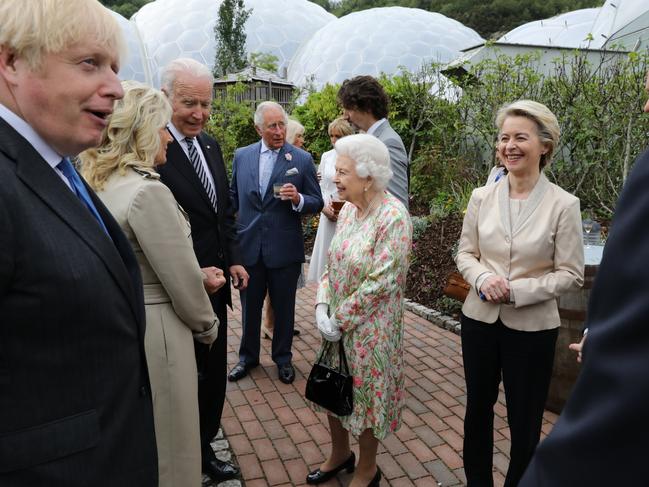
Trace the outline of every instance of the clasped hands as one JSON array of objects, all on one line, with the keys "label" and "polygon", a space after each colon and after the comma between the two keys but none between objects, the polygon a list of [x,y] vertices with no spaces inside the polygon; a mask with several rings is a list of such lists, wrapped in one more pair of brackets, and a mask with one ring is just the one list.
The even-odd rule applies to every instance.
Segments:
[{"label": "clasped hands", "polygon": [[483,300],[493,303],[510,303],[510,283],[506,278],[496,275],[491,275],[485,279],[480,288],[481,298],[484,296]]},{"label": "clasped hands", "polygon": [[340,328],[333,317],[328,317],[328,305],[324,303],[320,303],[316,305],[316,322],[319,330],[325,340],[332,342],[336,342],[340,340],[342,335],[340,331]]}]

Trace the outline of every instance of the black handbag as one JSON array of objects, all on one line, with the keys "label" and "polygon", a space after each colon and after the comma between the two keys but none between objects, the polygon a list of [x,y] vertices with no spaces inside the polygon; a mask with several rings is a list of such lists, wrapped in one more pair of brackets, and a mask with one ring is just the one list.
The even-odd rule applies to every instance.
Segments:
[{"label": "black handbag", "polygon": [[330,411],[338,416],[346,416],[351,414],[353,410],[353,379],[349,371],[348,365],[342,341],[339,341],[339,360],[338,369],[322,363],[323,356],[328,347],[334,344],[331,342],[326,342],[318,359],[314,365],[311,371],[306,384],[305,397],[316,404]]}]

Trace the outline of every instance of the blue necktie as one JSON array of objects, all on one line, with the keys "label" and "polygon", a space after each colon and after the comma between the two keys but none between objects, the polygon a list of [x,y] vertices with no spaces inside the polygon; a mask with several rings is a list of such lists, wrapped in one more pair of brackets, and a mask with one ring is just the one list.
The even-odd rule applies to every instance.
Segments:
[{"label": "blue necktie", "polygon": [[277,154],[272,150],[268,149],[261,153],[260,162],[259,189],[262,199],[266,192],[272,173],[275,161]]},{"label": "blue necktie", "polygon": [[109,233],[90,196],[86,188],[82,182],[81,179],[68,158],[66,157],[61,160],[57,167],[67,179],[72,187],[72,190],[88,209],[99,223],[106,234],[109,235]]},{"label": "blue necktie", "polygon": [[188,154],[191,162],[206,192],[215,212],[218,210],[217,199],[215,191],[203,167],[203,165],[199,155],[193,143],[194,139],[189,137],[184,139],[188,149]]}]

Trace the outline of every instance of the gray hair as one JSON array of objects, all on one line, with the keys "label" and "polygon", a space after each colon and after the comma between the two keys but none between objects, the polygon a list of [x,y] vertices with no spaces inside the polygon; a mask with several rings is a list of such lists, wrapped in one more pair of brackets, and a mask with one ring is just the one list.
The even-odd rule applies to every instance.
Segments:
[{"label": "gray hair", "polygon": [[390,165],[390,159],[389,152],[385,144],[377,138],[371,135],[365,134],[356,134],[347,136],[339,139],[334,146],[337,156],[345,156],[354,161],[356,172],[359,177],[365,178],[371,176],[373,179],[378,190],[382,190],[386,188],[393,175]]},{"label": "gray hair", "polygon": [[261,128],[263,124],[264,113],[267,109],[272,108],[279,109],[282,113],[284,118],[284,122],[287,126],[288,122],[288,117],[283,107],[279,104],[273,101],[264,101],[258,105],[254,114],[254,125]]},{"label": "gray hair", "polygon": [[289,119],[287,124],[286,141],[292,145],[295,141],[296,137],[300,134],[304,134],[305,128],[300,122],[294,119]]},{"label": "gray hair", "polygon": [[173,98],[174,90],[174,85],[179,74],[186,74],[198,78],[206,78],[212,86],[214,82],[214,76],[207,66],[191,58],[177,58],[166,65],[161,72],[161,88],[171,100]]}]

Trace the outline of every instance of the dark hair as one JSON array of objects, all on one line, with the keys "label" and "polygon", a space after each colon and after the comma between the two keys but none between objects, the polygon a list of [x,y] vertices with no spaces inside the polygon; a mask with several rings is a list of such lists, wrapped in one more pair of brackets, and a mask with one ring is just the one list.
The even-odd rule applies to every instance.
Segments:
[{"label": "dark hair", "polygon": [[388,112],[388,105],[389,101],[388,97],[380,83],[373,77],[368,75],[364,75],[348,79],[343,82],[338,92],[338,102],[346,109],[353,109],[362,112],[369,112],[377,119],[387,118]]}]

